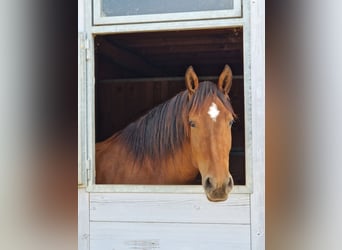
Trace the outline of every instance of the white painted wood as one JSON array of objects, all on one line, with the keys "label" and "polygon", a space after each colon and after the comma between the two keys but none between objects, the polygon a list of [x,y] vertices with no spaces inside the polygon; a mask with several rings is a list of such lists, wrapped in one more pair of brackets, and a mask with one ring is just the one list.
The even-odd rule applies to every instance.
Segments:
[{"label": "white painted wood", "polygon": [[89,193],[85,192],[85,188],[79,188],[78,191],[78,250],[88,250],[90,249],[89,242],[89,237],[90,233],[89,230]]},{"label": "white painted wood", "polygon": [[201,29],[227,28],[230,27],[240,27],[244,25],[244,18],[233,18],[229,19],[202,20],[189,21],[169,22],[153,23],[133,24],[111,25],[95,26],[91,27],[91,33],[102,34],[125,33],[137,32],[160,31],[184,30]]},{"label": "white painted wood", "polygon": [[175,21],[179,22],[183,20],[198,20],[219,19],[226,18],[239,17],[242,15],[241,10],[241,0],[234,0],[234,8],[232,9],[209,11],[186,12],[178,13],[165,13],[149,14],[137,15],[115,16],[103,16],[102,11],[101,0],[93,0],[94,12],[93,11],[94,21],[94,25],[105,25],[112,24],[116,25],[134,23],[142,23],[144,24],[153,22],[156,23]]},{"label": "white painted wood", "polygon": [[87,129],[86,131],[87,123],[87,104],[86,100],[87,88],[87,83],[86,60],[86,47],[85,43],[86,39],[86,32],[79,32],[78,35],[78,96],[78,186],[87,186],[87,177],[86,173],[87,169],[87,149],[86,145],[87,137]]},{"label": "white painted wood", "polygon": [[85,30],[85,25],[84,20],[85,22],[85,15],[84,17],[85,12],[85,8],[84,10],[85,5],[84,0],[78,0],[78,32],[84,32]]},{"label": "white painted wood", "polygon": [[120,223],[98,222],[91,222],[90,227],[91,236],[90,241],[91,249],[96,250],[148,249],[179,250],[207,250],[211,249],[220,250],[233,250],[237,249],[241,250],[250,249],[250,233],[249,235],[250,225],[210,224],[182,224],[174,223],[170,224],[162,223]]},{"label": "white painted wood", "polygon": [[182,223],[215,223],[220,224],[225,223],[246,224],[250,224],[250,203],[248,194],[238,194],[230,195],[227,201],[215,203],[208,201],[205,195],[197,194],[167,194],[143,193],[139,194],[135,193],[90,193],[90,221],[135,222],[156,222],[173,223],[177,222]]},{"label": "white painted wood", "polygon": [[264,1],[253,0],[251,3],[251,71],[252,81],[252,98],[253,114],[252,118],[253,134],[253,175],[254,191],[251,195],[251,248],[256,250],[265,249],[265,5]]},{"label": "white painted wood", "polygon": [[[205,195],[202,185],[132,185],[126,184],[128,185],[108,185],[110,184],[102,185],[98,185],[90,184],[87,188],[87,192],[106,192],[131,193],[129,192],[136,193],[144,193],[148,192],[155,193],[185,193],[189,194],[194,193],[201,194]],[[231,193],[233,194],[240,193],[251,193],[251,187],[239,185],[235,185]]]},{"label": "white painted wood", "polygon": [[[128,32],[172,30],[180,30],[206,28],[230,27],[243,26],[244,30],[244,60],[246,63],[244,75],[246,96],[245,100],[246,140],[246,186],[235,186],[232,193],[250,193],[252,189],[252,180],[251,176],[252,160],[251,153],[252,155],[251,138],[252,130],[250,125],[248,125],[251,121],[251,89],[250,73],[249,27],[249,22],[248,11],[246,7],[247,0],[243,0],[243,10],[244,16],[241,18],[231,18],[212,20],[181,21],[177,22],[169,22],[141,23],[117,25],[94,26],[91,22],[91,8],[89,9],[92,0],[85,0],[87,3],[86,13],[87,11],[87,22],[90,33],[89,35],[90,43],[90,51],[92,56],[94,55],[93,36],[91,35],[99,34]],[[94,122],[95,124],[94,107],[94,59],[90,58],[87,64],[88,75],[87,84],[87,157],[91,165],[90,178],[90,182],[87,188],[88,192],[169,192],[173,191],[178,192],[203,192],[200,188],[177,186],[168,187],[164,186],[118,185],[103,185],[101,186],[95,185],[95,152],[94,147],[95,135]]]},{"label": "white painted wood", "polygon": [[87,77],[86,68],[86,60],[85,41],[86,37],[85,18],[85,13],[84,8],[85,4],[84,0],[78,0],[78,186],[86,186],[86,172],[85,168],[86,152],[86,122],[87,124],[86,117],[86,81]]},{"label": "white painted wood", "polygon": [[[216,20],[177,22],[149,23],[122,25],[108,25],[99,27],[91,26],[92,32],[97,34],[144,31],[151,31],[181,29],[211,28],[224,27],[244,26],[244,54],[245,68],[244,72],[245,96],[245,112],[246,130],[245,134],[246,142],[246,186],[235,186],[232,192],[235,193],[250,193],[252,189],[252,135],[251,114],[252,110],[251,105],[251,87],[250,64],[250,38],[249,20],[248,1],[244,0],[243,6],[245,14],[243,18],[236,18],[220,20]],[[87,189],[89,192],[167,192],[204,193],[200,186],[161,186],[124,185],[95,185],[94,180],[95,173],[94,160],[92,161],[91,182]],[[94,121],[94,117],[89,113],[89,122],[93,127]],[[90,157],[94,159],[94,147],[91,147],[91,142],[88,150],[93,151]],[[89,136],[91,136],[91,140],[93,140],[94,132],[94,127],[92,133],[89,130]],[[93,114],[93,107],[89,107],[92,111]],[[88,91],[93,92],[93,88]],[[90,68],[93,69],[93,63]],[[88,95],[90,100],[92,98]]]},{"label": "white painted wood", "polygon": [[93,185],[95,182],[95,72],[94,49],[95,51],[94,42],[94,34],[91,33],[92,21],[92,0],[84,0],[86,4],[85,5],[85,24],[87,32],[87,37],[89,44],[89,48],[87,56],[87,72],[86,95],[85,94],[86,102],[86,123],[87,125],[85,129],[86,137],[85,143],[86,150],[86,154],[87,166],[89,166],[89,181],[88,185]]},{"label": "white painted wood", "polygon": [[86,71],[85,66],[85,62],[84,39],[84,33],[79,31],[78,36],[78,185],[81,185],[85,183],[83,163],[84,155],[85,157],[84,150],[84,146],[82,146],[82,142],[85,138],[83,133],[84,131],[83,127],[84,125],[84,121],[85,107],[84,109],[85,102],[83,98],[84,96],[85,77]]},{"label": "white painted wood", "polygon": [[252,175],[253,161],[252,156],[253,152],[252,141],[253,130],[252,123],[252,113],[253,109],[252,104],[252,92],[251,71],[251,67],[250,60],[251,56],[250,47],[251,46],[250,39],[250,7],[249,0],[243,0],[243,9],[245,24],[243,27],[243,37],[244,75],[244,100],[245,122],[245,167],[246,181],[246,185],[251,192],[253,189],[253,182]]}]

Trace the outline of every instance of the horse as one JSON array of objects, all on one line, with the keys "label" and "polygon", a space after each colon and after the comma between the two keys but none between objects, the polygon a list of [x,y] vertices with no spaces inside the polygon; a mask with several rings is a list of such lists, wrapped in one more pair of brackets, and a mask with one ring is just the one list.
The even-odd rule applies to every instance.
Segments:
[{"label": "horse", "polygon": [[232,71],[226,64],[215,85],[212,81],[199,82],[198,78],[192,66],[188,67],[185,74],[185,83],[186,89],[167,101],[154,108],[134,122],[105,140],[96,144],[96,184],[192,184],[200,173],[203,188],[209,201],[225,201],[233,187],[234,182],[229,170],[229,154],[232,142],[231,127],[236,117],[228,95],[232,82]]}]

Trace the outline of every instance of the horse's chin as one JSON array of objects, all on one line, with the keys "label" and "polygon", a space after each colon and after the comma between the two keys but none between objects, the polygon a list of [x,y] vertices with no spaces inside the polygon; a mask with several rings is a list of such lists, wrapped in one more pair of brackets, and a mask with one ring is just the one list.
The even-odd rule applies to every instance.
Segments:
[{"label": "horse's chin", "polygon": [[210,193],[206,193],[206,196],[209,201],[214,202],[222,202],[227,200],[228,198],[228,194],[218,196],[209,194]]}]

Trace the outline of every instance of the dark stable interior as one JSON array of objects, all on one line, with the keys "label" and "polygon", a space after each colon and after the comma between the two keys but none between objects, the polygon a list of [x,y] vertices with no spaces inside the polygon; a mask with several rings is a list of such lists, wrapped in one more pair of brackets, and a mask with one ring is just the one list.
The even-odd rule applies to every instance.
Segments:
[{"label": "dark stable interior", "polygon": [[227,29],[193,30],[183,31],[153,32],[101,35],[95,36],[95,114],[96,142],[104,140],[116,132],[120,130],[155,106],[169,99],[181,91],[185,89],[184,76],[187,67],[192,65],[200,81],[209,80],[215,82],[226,63],[231,67],[234,77],[232,87],[229,94],[234,110],[238,117],[232,128],[232,149],[230,153],[230,171],[233,176],[235,185],[245,185],[245,150],[244,90],[243,67],[243,30],[239,27]]}]

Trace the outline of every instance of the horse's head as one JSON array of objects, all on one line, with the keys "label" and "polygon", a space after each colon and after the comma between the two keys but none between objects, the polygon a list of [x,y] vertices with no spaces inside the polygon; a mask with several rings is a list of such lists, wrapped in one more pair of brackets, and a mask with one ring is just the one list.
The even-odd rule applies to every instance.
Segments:
[{"label": "horse's head", "polygon": [[186,70],[185,80],[189,95],[190,102],[192,102],[188,117],[190,142],[192,153],[192,160],[194,165],[199,171],[202,177],[202,184],[206,193],[207,197],[210,201],[223,201],[227,199],[229,193],[233,187],[233,179],[229,170],[229,153],[231,149],[231,144],[232,140],[231,133],[231,128],[235,115],[229,101],[228,95],[232,81],[232,73],[230,68],[227,64],[219,77],[217,86],[209,94],[200,89],[214,84],[210,82],[199,83],[196,74],[191,66]]}]

